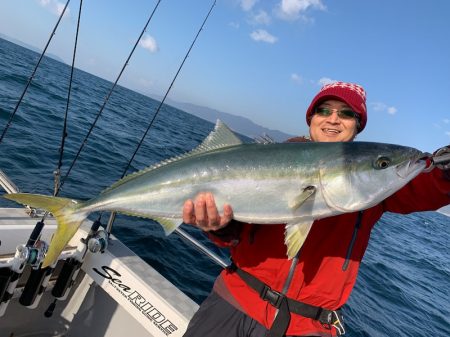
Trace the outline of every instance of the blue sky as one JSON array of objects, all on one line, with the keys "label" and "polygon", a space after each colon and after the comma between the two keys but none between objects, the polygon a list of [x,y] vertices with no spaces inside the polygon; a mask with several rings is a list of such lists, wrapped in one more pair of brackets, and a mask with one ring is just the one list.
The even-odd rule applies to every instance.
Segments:
[{"label": "blue sky", "polygon": [[[431,151],[450,143],[450,19],[450,0],[423,1],[377,0],[218,0],[212,14],[200,36],[169,96],[173,100],[193,103],[249,118],[258,124],[292,134],[307,134],[304,114],[310,102],[323,83],[334,80],[350,81],[361,84],[367,91],[369,121],[365,130],[357,140],[386,142],[412,146],[425,151]],[[164,95],[212,2],[203,0],[162,0],[144,37],[119,84],[152,95]],[[157,1],[153,0],[97,0],[83,2],[83,7],[76,67],[109,80],[115,79]],[[57,14],[66,2],[62,0],[1,0],[0,5],[0,32],[42,49],[57,20]],[[79,0],[72,0],[67,13],[48,50],[70,63],[79,4]]]}]

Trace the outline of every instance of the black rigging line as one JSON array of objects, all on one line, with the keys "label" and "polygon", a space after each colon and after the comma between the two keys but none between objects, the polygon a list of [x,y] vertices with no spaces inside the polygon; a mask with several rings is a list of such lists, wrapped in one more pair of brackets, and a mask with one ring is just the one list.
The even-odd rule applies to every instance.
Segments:
[{"label": "black rigging line", "polygon": [[[211,13],[213,9],[216,4],[216,0],[214,0],[196,35],[184,57],[174,77],[158,107],[142,137],[129,161],[121,177],[124,178],[128,170],[138,151],[142,145],[159,112],[167,97],[185,62],[197,40],[198,37]],[[115,217],[116,212],[112,212],[107,226],[107,233],[110,234]],[[102,214],[101,213],[98,218],[100,221]]]},{"label": "black rigging line", "polygon": [[1,143],[6,133],[9,128],[16,113],[32,80],[49,45],[63,16],[70,1],[71,0],[68,0],[60,15],[58,20],[50,36],[44,49],[41,54],[39,59],[30,77],[29,78],[25,88],[22,93],[12,113],[11,114],[9,119],[0,137],[0,143]]},{"label": "black rigging line", "polygon": [[112,87],[105,98],[104,102],[94,120],[78,151],[69,168],[61,182],[55,196],[59,194],[60,191],[76,162],[79,156],[87,142],[87,141],[103,111],[111,95],[127,65],[137,46],[148,26],[153,16],[161,1],[162,0],[158,0],[158,1],[137,40],[123,66]]},{"label": "black rigging line", "polygon": [[59,188],[59,184],[58,180],[60,175],[60,171],[63,164],[63,157],[65,144],[65,140],[67,136],[67,127],[68,113],[70,101],[73,77],[76,54],[78,39],[82,6],[83,0],[80,1],[77,24],[73,53],[69,83],[65,113],[64,119],[64,123],[62,132],[61,143],[59,151],[59,159],[56,171],[55,172],[55,186],[54,195],[56,195]]}]

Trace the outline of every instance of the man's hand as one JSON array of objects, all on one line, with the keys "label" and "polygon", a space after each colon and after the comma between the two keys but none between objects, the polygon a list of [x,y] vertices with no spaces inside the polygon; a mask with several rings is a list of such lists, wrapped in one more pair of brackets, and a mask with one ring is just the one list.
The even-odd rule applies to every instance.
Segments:
[{"label": "man's hand", "polygon": [[223,209],[223,215],[220,216],[212,193],[199,193],[193,201],[189,199],[184,203],[183,212],[183,221],[184,223],[193,225],[205,231],[214,231],[222,228],[228,225],[228,223],[233,219],[233,212],[230,205],[226,204]]},{"label": "man's hand", "polygon": [[439,149],[433,154],[432,158],[434,166],[438,167],[442,170],[450,170],[450,144],[449,146],[443,147]]}]

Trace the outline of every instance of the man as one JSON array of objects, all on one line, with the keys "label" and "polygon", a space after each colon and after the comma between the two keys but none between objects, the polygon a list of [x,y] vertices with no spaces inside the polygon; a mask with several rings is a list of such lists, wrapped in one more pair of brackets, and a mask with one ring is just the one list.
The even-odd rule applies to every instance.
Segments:
[{"label": "man", "polygon": [[[277,226],[265,226],[243,223],[234,220],[231,205],[224,205],[223,215],[219,214],[212,193],[200,193],[194,201],[186,200],[183,211],[183,220],[209,233],[209,237],[220,246],[229,247],[234,265],[221,273],[216,281],[212,292],[202,305],[191,321],[185,336],[320,336],[336,336],[344,332],[339,310],[346,302],[356,281],[357,273],[373,227],[384,212],[389,211],[403,214],[418,211],[434,210],[450,203],[450,167],[440,167],[419,175],[400,190],[379,204],[364,211],[339,215],[315,221],[307,238],[297,257],[292,260],[286,259],[286,247],[284,243],[284,223]],[[353,141],[357,134],[365,129],[367,118],[365,90],[357,84],[338,82],[325,85],[312,101],[306,113],[306,121],[310,127],[310,140],[316,142],[344,142]]]}]

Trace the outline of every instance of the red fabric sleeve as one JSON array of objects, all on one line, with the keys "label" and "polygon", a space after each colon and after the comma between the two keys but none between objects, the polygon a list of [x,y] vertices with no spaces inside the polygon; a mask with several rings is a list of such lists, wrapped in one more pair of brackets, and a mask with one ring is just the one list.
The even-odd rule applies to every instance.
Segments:
[{"label": "red fabric sleeve", "polygon": [[383,202],[384,210],[397,213],[405,214],[413,212],[436,210],[446,205],[450,204],[450,181],[447,177],[447,173],[435,167],[431,172],[418,174],[418,176]]}]

